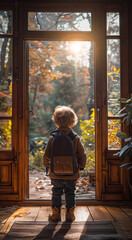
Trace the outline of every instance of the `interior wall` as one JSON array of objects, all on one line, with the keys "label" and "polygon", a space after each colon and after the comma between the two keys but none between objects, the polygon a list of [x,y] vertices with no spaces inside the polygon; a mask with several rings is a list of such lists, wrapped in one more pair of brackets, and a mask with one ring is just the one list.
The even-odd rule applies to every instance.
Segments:
[{"label": "interior wall", "polygon": [[[132,2],[130,1],[129,0],[128,13],[129,11],[128,22],[128,32],[129,30],[128,36],[129,36],[128,40],[129,54],[128,64],[129,74],[129,94],[131,98],[132,96]],[[132,169],[130,172],[130,181],[132,185]],[[132,137],[132,125],[130,128],[130,134]]]}]

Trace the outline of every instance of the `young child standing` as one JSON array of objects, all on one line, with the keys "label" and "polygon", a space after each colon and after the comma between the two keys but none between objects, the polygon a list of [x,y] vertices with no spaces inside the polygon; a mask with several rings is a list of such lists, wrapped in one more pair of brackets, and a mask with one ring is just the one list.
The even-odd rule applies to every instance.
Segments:
[{"label": "young child standing", "polygon": [[[84,169],[86,162],[86,155],[84,151],[84,148],[82,144],[78,135],[76,134],[72,141],[73,141],[74,152],[76,157],[77,165],[77,170],[74,174],[68,175],[63,174],[61,175],[57,175],[51,171],[51,160],[52,148],[53,140],[54,136],[51,134],[46,147],[43,159],[44,166],[49,168],[49,175],[51,179],[51,184],[53,185],[52,190],[52,213],[53,214],[49,215],[49,220],[54,221],[60,221],[61,219],[61,214],[60,210],[62,205],[62,199],[61,199],[64,190],[65,195],[66,205],[66,221],[73,221],[75,220],[74,211],[76,204],[75,195],[75,191],[76,181],[79,177],[79,171]],[[57,128],[54,132],[58,133],[59,132],[65,132],[65,133],[70,135],[74,135],[74,133],[71,128],[78,123],[78,119],[75,113],[71,107],[65,106],[59,106],[55,108],[55,110],[52,119],[54,122]]]}]

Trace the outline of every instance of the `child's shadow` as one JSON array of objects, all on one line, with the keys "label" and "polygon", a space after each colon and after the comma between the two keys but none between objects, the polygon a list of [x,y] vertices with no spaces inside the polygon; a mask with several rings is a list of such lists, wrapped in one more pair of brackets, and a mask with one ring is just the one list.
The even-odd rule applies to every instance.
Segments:
[{"label": "child's shadow", "polygon": [[[71,223],[69,221],[67,225],[66,222],[63,222],[62,225],[60,223],[57,222],[56,223],[50,222],[49,221],[48,225],[45,226],[41,231],[34,239],[34,240],[38,240],[42,239],[49,240],[49,239],[52,240],[59,240],[63,239],[66,234],[67,234],[71,227]],[[59,226],[59,224],[60,224],[60,229],[59,227],[58,232],[56,229],[57,225]]]}]

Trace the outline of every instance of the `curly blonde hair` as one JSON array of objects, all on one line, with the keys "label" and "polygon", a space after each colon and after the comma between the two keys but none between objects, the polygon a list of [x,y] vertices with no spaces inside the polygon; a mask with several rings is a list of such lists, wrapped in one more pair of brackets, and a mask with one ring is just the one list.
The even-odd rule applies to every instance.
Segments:
[{"label": "curly blonde hair", "polygon": [[71,107],[67,106],[57,106],[55,109],[54,113],[52,117],[53,122],[54,122],[57,127],[72,127],[77,124],[78,120],[78,118],[74,111]]}]

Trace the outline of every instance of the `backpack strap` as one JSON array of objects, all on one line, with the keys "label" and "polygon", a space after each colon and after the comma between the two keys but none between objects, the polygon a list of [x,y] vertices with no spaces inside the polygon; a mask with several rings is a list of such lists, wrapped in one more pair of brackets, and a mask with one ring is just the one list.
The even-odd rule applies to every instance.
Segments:
[{"label": "backpack strap", "polygon": [[73,141],[74,139],[74,138],[78,135],[74,132],[70,132],[68,135]]},{"label": "backpack strap", "polygon": [[60,131],[53,131],[49,134],[54,137],[58,136],[59,132]]},{"label": "backpack strap", "polygon": [[[73,141],[74,139],[77,135],[75,132],[71,131],[71,132],[67,134]],[[61,131],[53,131],[49,134],[54,137],[58,136]],[[64,132],[65,132],[65,131],[64,130]]]}]

